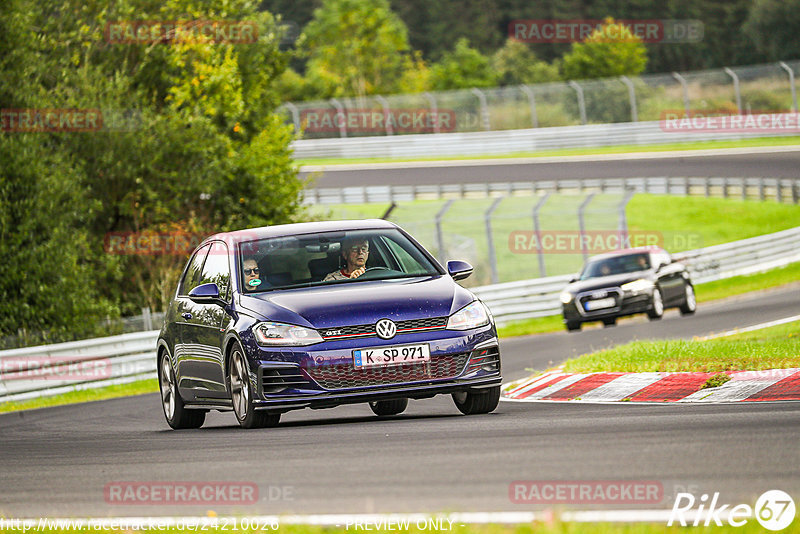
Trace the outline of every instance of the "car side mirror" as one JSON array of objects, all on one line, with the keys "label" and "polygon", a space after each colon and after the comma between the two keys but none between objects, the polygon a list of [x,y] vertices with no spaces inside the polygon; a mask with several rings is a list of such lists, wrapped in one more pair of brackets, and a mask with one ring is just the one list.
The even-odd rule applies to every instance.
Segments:
[{"label": "car side mirror", "polygon": [[212,303],[221,304],[219,289],[216,283],[205,283],[197,286],[190,291],[188,296],[193,302],[201,304],[208,304]]},{"label": "car side mirror", "polygon": [[459,280],[467,278],[471,275],[473,271],[473,267],[468,263],[464,261],[457,260],[447,261],[447,270],[454,280]]},{"label": "car side mirror", "polygon": [[569,280],[569,282],[570,284],[575,282],[578,281],[578,276],[572,276]]}]

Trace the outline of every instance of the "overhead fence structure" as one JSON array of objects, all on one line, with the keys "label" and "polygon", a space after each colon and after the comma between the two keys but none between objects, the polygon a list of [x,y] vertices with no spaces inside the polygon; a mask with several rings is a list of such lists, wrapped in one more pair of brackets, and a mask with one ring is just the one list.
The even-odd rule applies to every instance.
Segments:
[{"label": "overhead fence structure", "polygon": [[[437,157],[470,154],[497,154],[595,146],[659,144],[692,140],[700,141],[795,135],[799,132],[796,81],[800,60],[765,65],[745,66],[693,72],[659,74],[483,89],[372,96],[358,98],[286,103],[278,109],[294,127],[299,138],[292,143],[296,159],[374,157]],[[678,119],[728,116],[728,122],[684,123]]]},{"label": "overhead fence structure", "polygon": [[[4,351],[0,351],[0,402],[17,401],[85,389],[90,389],[156,377],[156,341],[159,331],[147,331],[102,338]],[[707,282],[765,270],[800,261],[800,226],[789,230],[730,243],[693,250],[674,256],[686,263],[695,283]],[[515,320],[556,314],[560,312],[559,294],[570,280],[570,274],[471,288],[491,309],[497,321],[503,323]]]}]

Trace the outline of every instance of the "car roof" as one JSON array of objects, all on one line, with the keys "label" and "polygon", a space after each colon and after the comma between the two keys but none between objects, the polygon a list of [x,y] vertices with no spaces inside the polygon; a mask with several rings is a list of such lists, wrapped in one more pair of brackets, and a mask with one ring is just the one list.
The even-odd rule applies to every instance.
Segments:
[{"label": "car roof", "polygon": [[644,246],[634,248],[622,249],[597,255],[590,257],[587,261],[592,261],[621,256],[622,255],[629,255],[641,253],[665,253],[665,250],[656,246]]},{"label": "car roof", "polygon": [[221,240],[231,244],[275,237],[281,237],[322,232],[399,228],[394,223],[381,219],[364,219],[358,220],[323,221],[295,223],[254,228],[218,233],[208,237],[200,244],[215,240]]}]

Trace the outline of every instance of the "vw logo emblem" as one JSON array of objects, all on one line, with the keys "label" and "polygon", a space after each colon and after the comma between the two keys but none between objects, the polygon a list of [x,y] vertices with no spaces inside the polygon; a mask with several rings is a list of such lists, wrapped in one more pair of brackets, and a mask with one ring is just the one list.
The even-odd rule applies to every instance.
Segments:
[{"label": "vw logo emblem", "polygon": [[379,337],[383,339],[389,339],[393,338],[396,334],[397,330],[396,324],[392,321],[388,319],[380,319],[376,324],[376,332]]}]

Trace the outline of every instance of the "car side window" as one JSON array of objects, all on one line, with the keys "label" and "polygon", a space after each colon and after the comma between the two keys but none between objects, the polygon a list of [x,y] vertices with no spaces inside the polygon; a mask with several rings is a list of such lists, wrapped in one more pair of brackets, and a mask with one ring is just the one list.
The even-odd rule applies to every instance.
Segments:
[{"label": "car side window", "polygon": [[219,290],[220,298],[224,300],[228,299],[230,283],[230,273],[228,249],[225,243],[221,242],[214,242],[207,257],[203,266],[199,284],[214,283],[218,286]]},{"label": "car side window", "polygon": [[191,259],[182,279],[179,286],[179,295],[186,295],[199,284],[201,270],[211,245],[206,245],[197,251]]}]

